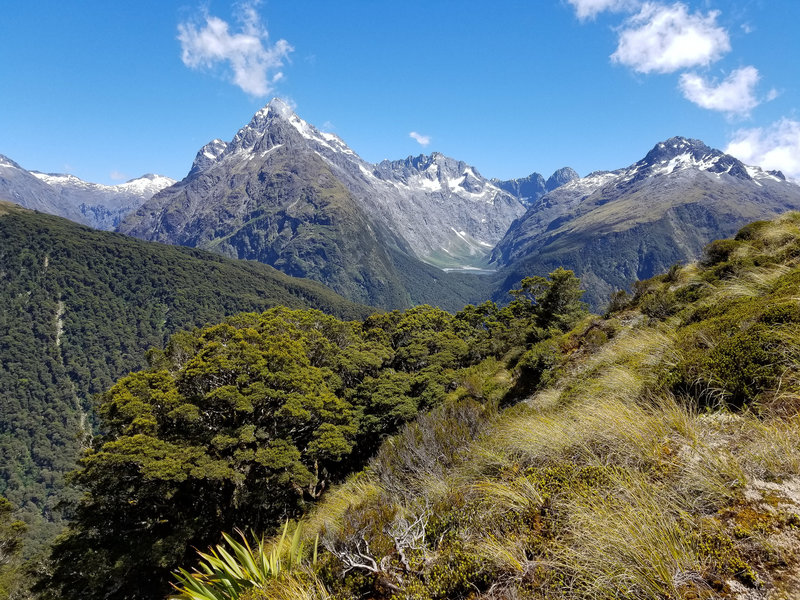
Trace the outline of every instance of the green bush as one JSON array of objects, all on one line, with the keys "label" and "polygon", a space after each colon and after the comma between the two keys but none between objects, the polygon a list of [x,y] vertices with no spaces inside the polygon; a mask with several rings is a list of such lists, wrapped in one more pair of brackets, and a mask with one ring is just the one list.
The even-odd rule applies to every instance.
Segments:
[{"label": "green bush", "polygon": [[755,221],[744,226],[738,231],[734,238],[735,241],[753,241],[759,238],[762,233],[773,224],[769,221],[765,221]]},{"label": "green bush", "polygon": [[740,241],[729,239],[714,240],[704,248],[704,265],[710,267],[729,260],[733,252],[742,244]]},{"label": "green bush", "polygon": [[529,391],[534,390],[556,379],[559,374],[555,371],[561,360],[561,353],[557,344],[553,339],[547,339],[534,345],[523,354],[516,366],[516,371],[518,375],[518,387]]},{"label": "green bush", "polygon": [[640,302],[640,310],[646,315],[652,318],[663,320],[673,315],[679,310],[681,305],[673,292],[664,287],[659,287],[643,296]]}]

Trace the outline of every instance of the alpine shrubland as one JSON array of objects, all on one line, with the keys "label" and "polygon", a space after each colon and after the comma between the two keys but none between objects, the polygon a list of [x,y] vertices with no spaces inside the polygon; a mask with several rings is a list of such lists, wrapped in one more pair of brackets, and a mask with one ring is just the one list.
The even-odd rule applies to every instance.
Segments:
[{"label": "alpine shrubland", "polygon": [[[587,315],[578,301],[581,291],[570,271],[524,279],[509,306],[469,306],[455,316],[426,306],[346,323],[315,312],[277,309],[174,336],[163,352],[152,351],[150,369],[126,377],[103,396],[100,409],[105,428],[72,478],[85,490],[68,533],[55,547],[52,573],[42,581],[55,597],[123,598],[158,597],[173,571],[173,597],[272,599],[613,599],[791,598],[800,582],[800,213],[790,213],[774,221],[750,224],[733,239],[711,243],[702,262],[676,267],[613,297],[605,317]],[[204,592],[200,583],[212,576],[191,547],[221,553],[234,540],[285,566],[259,584]],[[292,544],[286,544],[288,518]]]}]

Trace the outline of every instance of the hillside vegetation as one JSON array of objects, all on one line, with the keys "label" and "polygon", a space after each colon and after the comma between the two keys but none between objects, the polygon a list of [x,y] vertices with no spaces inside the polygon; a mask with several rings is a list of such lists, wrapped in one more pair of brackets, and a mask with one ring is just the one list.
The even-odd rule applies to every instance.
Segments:
[{"label": "hillside vegetation", "polygon": [[[148,369],[124,377],[100,397],[101,436],[95,437],[72,480],[84,494],[70,508],[71,528],[54,546],[52,570],[41,584],[56,598],[158,598],[168,593],[172,570],[193,560],[194,550],[218,541],[221,530],[271,531],[287,517],[299,518],[333,485],[364,466],[385,439],[422,413],[446,406],[447,396],[470,381],[499,401],[511,374],[499,374],[496,383],[482,381],[501,356],[564,332],[583,311],[577,281],[570,272],[559,270],[549,278],[526,278],[511,304],[501,309],[491,302],[453,314],[426,305],[346,322],[318,311],[281,308],[235,316],[220,324],[173,335],[163,351],[150,351]],[[537,372],[538,358],[530,357],[531,373]]]},{"label": "hillside vegetation", "polygon": [[[550,313],[548,334],[530,333],[454,374],[439,402],[382,444],[365,468],[331,490],[299,520],[297,532],[259,546],[252,541],[251,553],[224,541],[190,574],[191,562],[179,580],[182,598],[433,599],[568,598],[609,599],[796,598],[800,543],[800,214],[792,213],[772,222],[757,222],[742,229],[734,239],[711,243],[702,263],[679,267],[636,286],[634,296],[616,295],[605,318]],[[536,294],[530,304],[541,318],[549,299]],[[248,562],[250,555],[271,559],[263,568]],[[560,334],[552,323],[565,325]]]},{"label": "hillside vegetation", "polygon": [[0,417],[0,496],[5,496],[19,509],[18,514],[31,524],[27,554],[62,528],[55,506],[62,494],[64,474],[73,468],[82,448],[89,443],[92,430],[92,397],[129,372],[146,366],[145,353],[149,347],[163,347],[172,333],[213,322],[242,311],[263,310],[276,305],[317,308],[345,318],[363,317],[372,310],[345,300],[319,284],[289,277],[265,265],[224,259],[211,253],[144,242],[80,226],[61,218],[26,210],[12,204],[0,202]]}]

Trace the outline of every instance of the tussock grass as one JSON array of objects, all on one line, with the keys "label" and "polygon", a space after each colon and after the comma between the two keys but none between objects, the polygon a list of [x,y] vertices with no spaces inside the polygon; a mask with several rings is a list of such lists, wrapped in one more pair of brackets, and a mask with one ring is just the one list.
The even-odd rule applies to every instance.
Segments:
[{"label": "tussock grass", "polygon": [[566,504],[569,538],[555,549],[555,561],[568,576],[575,595],[594,599],[627,597],[648,598],[680,597],[678,587],[688,573],[698,573],[701,567],[701,561],[686,534],[687,516],[678,498],[641,477],[628,477],[615,482],[613,493],[601,496],[573,497]]},{"label": "tussock grass", "polygon": [[367,476],[359,474],[351,478],[346,482],[329,491],[325,498],[304,520],[304,532],[307,540],[323,532],[334,533],[341,528],[348,511],[368,503],[380,497],[382,490],[378,484]]},{"label": "tussock grass", "polygon": [[789,266],[780,264],[767,267],[752,267],[736,278],[721,283],[715,290],[713,299],[741,298],[753,298],[758,297],[769,291],[775,281],[793,270]]},{"label": "tussock grass", "polygon": [[333,600],[333,597],[316,574],[311,571],[298,575],[291,575],[275,581],[268,587],[262,590],[254,590],[242,596],[242,600]]}]

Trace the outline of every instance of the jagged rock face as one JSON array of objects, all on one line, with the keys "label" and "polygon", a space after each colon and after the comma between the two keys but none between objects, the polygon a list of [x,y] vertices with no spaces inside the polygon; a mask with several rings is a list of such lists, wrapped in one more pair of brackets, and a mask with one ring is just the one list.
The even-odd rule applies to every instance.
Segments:
[{"label": "jagged rock face", "polygon": [[544,177],[540,174],[535,172],[526,177],[510,180],[505,180],[491,179],[492,183],[501,189],[519,198],[526,207],[546,193],[546,183]]},{"label": "jagged rock face", "polygon": [[548,179],[545,184],[546,191],[549,192],[554,190],[569,182],[579,178],[579,175],[576,171],[569,167],[564,167],[554,172]]},{"label": "jagged rock face", "polygon": [[524,213],[524,206],[518,198],[502,190],[486,179],[472,166],[437,153],[393,161],[385,161],[361,172],[363,180],[361,193],[367,198],[379,199],[376,203],[380,218],[400,234],[419,259],[443,267],[480,266],[491,249],[502,237],[513,220]]},{"label": "jagged rock face", "polygon": [[608,172],[597,172],[569,182],[543,196],[514,224],[492,253],[491,262],[501,268],[506,281],[502,287],[510,289],[525,275],[546,273],[560,266],[575,270],[587,289],[587,300],[596,308],[603,306],[612,290],[626,288],[637,279],[647,278],[667,269],[676,262],[698,259],[704,245],[715,239],[729,236],[749,221],[773,217],[788,210],[800,209],[800,187],[786,181],[782,174],[745,165],[735,158],[709,147],[697,140],[675,137],[658,144],[640,161],[627,168]]},{"label": "jagged rock face", "polygon": [[158,175],[148,174],[119,185],[110,186],[87,182],[72,175],[62,174],[48,174],[26,170],[12,160],[0,155],[0,198],[14,202],[24,207],[59,216],[102,230],[112,230],[118,226],[123,217],[137,208],[159,191],[173,184],[174,180]]},{"label": "jagged rock face", "polygon": [[503,181],[495,179],[491,180],[493,184],[520,199],[526,207],[530,206],[545,194],[579,177],[578,173],[569,167],[564,167],[554,172],[546,181],[540,173],[533,173],[527,177],[523,178]]},{"label": "jagged rock face", "polygon": [[216,139],[210,142],[201,148],[193,162],[189,175],[199,172],[207,168],[217,161],[227,148],[228,144],[222,140]]}]

